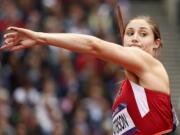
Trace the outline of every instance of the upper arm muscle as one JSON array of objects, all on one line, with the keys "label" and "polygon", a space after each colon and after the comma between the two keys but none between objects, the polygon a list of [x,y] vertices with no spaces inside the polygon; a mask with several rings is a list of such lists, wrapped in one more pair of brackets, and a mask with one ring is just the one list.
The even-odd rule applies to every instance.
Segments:
[{"label": "upper arm muscle", "polygon": [[97,44],[93,52],[95,56],[96,56],[102,59],[113,62],[114,63],[118,64],[122,66],[129,71],[130,71],[136,74],[142,73],[144,71],[148,68],[148,62],[151,61],[152,57],[150,55],[143,51],[138,48],[130,47],[123,47],[119,45],[111,43],[104,41],[99,41],[98,46]]}]

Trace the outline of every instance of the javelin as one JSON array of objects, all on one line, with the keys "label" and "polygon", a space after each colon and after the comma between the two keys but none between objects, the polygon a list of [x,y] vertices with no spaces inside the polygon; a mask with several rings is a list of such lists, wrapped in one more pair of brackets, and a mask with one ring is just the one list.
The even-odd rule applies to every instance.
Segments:
[{"label": "javelin", "polygon": [[116,17],[119,29],[121,42],[122,46],[123,44],[123,40],[124,28],[124,24],[123,17],[121,11],[120,4],[120,0],[114,0],[114,4]]}]

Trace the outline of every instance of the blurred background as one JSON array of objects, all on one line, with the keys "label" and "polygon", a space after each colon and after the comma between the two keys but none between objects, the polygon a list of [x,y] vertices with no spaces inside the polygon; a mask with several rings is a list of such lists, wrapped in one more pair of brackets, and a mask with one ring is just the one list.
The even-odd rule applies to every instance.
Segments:
[{"label": "blurred background", "polygon": [[[116,91],[124,77],[122,69],[117,65],[99,60],[91,56],[78,54],[62,49],[50,46],[38,46],[33,48],[11,53],[7,52],[0,53],[0,135],[92,135],[112,135],[111,108]],[[108,41],[120,43],[119,30],[114,12],[113,0],[0,0],[0,40],[2,45],[3,40],[3,36],[7,27],[12,25],[31,29],[36,31],[53,32],[67,32],[88,34],[93,35]],[[162,51],[161,59],[165,66],[170,77],[172,96],[172,102],[177,112],[178,116],[180,116],[180,52],[180,0],[119,0],[124,19],[124,22],[137,15],[150,15],[159,23],[161,31],[164,47]],[[179,126],[178,130],[173,134],[180,135]]]}]

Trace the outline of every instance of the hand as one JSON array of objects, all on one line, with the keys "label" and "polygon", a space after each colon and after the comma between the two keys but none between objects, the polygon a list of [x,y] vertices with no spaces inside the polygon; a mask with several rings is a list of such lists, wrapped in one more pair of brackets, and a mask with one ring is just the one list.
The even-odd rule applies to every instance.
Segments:
[{"label": "hand", "polygon": [[4,43],[1,48],[0,46],[0,51],[4,50],[8,50],[13,51],[22,49],[27,48],[34,46],[38,44],[38,32],[36,32],[29,30],[21,28],[15,27],[9,27],[7,28],[8,34],[7,32],[4,36]]}]

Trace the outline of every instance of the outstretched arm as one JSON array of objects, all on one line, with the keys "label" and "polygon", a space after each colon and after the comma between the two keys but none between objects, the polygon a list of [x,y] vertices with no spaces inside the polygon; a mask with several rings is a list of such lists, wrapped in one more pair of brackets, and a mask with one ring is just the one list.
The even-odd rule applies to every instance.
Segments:
[{"label": "outstretched arm", "polygon": [[10,32],[4,35],[5,41],[4,39],[4,44],[1,48],[0,50],[8,49],[13,51],[30,47],[37,45],[51,45],[70,50],[76,52],[93,55],[94,56],[98,58],[118,64],[122,66],[128,70],[136,74],[142,73],[142,71],[147,69],[148,62],[151,62],[152,57],[148,54],[141,50],[137,48],[125,47],[112,43],[108,42],[92,36],[79,34],[65,33],[48,33],[36,32],[26,29],[14,27],[9,27]]}]

